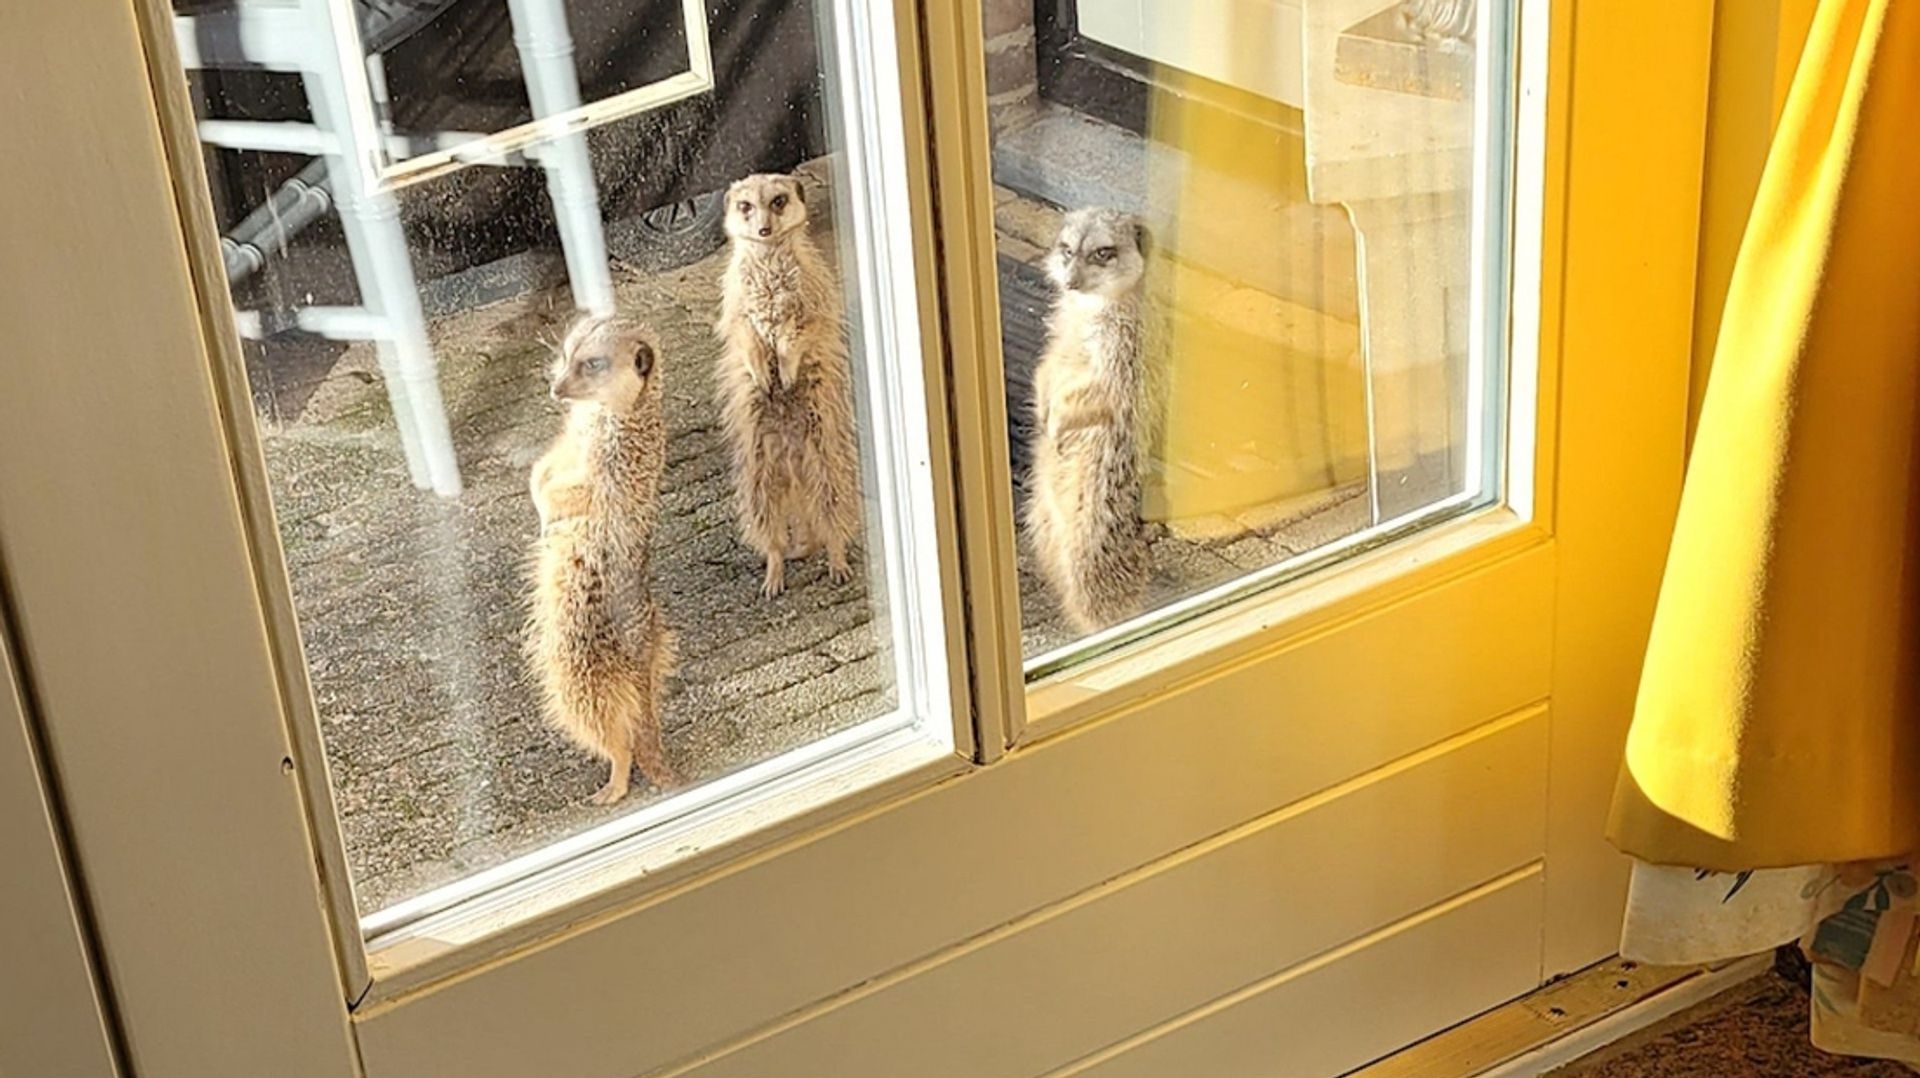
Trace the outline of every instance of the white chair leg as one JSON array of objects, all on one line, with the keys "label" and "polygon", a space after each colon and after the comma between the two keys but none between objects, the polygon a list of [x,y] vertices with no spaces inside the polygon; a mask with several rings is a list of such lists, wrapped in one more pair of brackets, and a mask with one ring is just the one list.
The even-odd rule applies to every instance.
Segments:
[{"label": "white chair leg", "polygon": [[[426,489],[432,487],[432,478],[421,444],[413,407],[399,363],[397,350],[391,340],[383,335],[373,341],[399,439],[412,482],[417,488]],[[371,299],[377,286],[365,268],[372,256],[365,250],[364,225],[349,214],[349,201],[335,197],[363,304],[386,325],[386,319],[377,311],[377,301]],[[336,192],[342,190],[343,178],[329,159],[331,185]]]},{"label": "white chair leg", "polygon": [[545,172],[576,306],[596,314],[612,314],[615,304],[596,185],[592,172],[590,158],[584,135],[574,133],[539,149],[539,160]]},{"label": "white chair leg", "polygon": [[404,441],[408,424],[400,419],[403,408],[409,414],[417,455],[422,459],[427,481],[415,474],[414,482],[447,497],[459,495],[462,485],[431,346],[395,198],[388,192],[337,200],[343,227],[349,236],[359,233],[355,261],[364,303],[384,322],[388,335],[375,343],[382,353],[383,371]]},{"label": "white chair leg", "polygon": [[[411,478],[415,486],[449,496],[460,494],[461,482],[430,343],[395,198],[387,191],[366,192],[350,158],[331,154],[327,159],[331,185],[360,290],[362,303],[385,327],[385,335],[374,342]],[[344,132],[331,118],[345,113],[334,95],[334,86],[324,74],[310,72],[304,77],[314,121],[323,131]]]},{"label": "white chair leg", "polygon": [[[584,133],[565,135],[532,151],[545,172],[576,306],[599,315],[614,311],[614,297],[596,186]],[[581,102],[572,42],[563,4],[558,0],[508,0],[515,39],[534,117],[543,118],[575,109]]]}]

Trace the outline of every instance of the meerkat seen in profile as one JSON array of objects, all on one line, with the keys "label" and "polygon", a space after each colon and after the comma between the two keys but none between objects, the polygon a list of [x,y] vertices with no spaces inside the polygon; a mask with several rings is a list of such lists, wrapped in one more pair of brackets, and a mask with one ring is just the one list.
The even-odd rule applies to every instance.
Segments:
[{"label": "meerkat seen in profile", "polygon": [[535,547],[527,655],[542,687],[547,715],[571,740],[610,762],[610,778],[590,800],[611,805],[626,795],[634,763],[662,790],[678,783],[663,751],[660,720],[665,681],[673,667],[675,641],[652,590],[650,545],[658,514],[659,484],[666,455],[658,342],[649,327],[623,318],[583,318],[568,332],[553,369],[552,394],[568,406],[564,430],[530,473],[531,495],[541,518],[541,535]]},{"label": "meerkat seen in profile", "polygon": [[722,299],[716,331],[724,342],[717,375],[722,418],[732,451],[738,521],[743,539],[766,559],[762,593],[770,597],[783,590],[785,558],[825,551],[835,583],[852,575],[847,556],[859,523],[858,460],[840,283],[808,232],[808,209],[797,177],[760,173],[735,182],[728,191],[725,228],[733,247],[722,281]]},{"label": "meerkat seen in profile", "polygon": [[1023,518],[1024,534],[1039,569],[1071,624],[1088,633],[1139,612],[1150,567],[1140,509],[1142,468],[1152,406],[1152,376],[1145,350],[1144,314],[1145,230],[1135,218],[1112,209],[1082,209],[1066,214],[1056,247],[1047,255],[1047,272],[1058,291],[1049,319],[1049,339],[1034,374],[1032,470]]}]

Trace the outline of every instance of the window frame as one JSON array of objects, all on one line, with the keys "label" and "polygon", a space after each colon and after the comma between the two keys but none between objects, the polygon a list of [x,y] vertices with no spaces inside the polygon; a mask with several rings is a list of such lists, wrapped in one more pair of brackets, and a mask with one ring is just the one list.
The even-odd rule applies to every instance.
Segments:
[{"label": "window frame", "polygon": [[[1020,747],[1102,718],[1226,664],[1272,649],[1368,608],[1551,539],[1551,528],[1527,514],[1530,488],[1515,507],[1503,482],[1497,503],[1460,511],[1438,506],[1413,515],[1405,528],[1301,556],[1302,566],[1276,565],[1217,586],[1233,597],[1083,660],[1033,676],[1020,652],[1015,509],[1004,431],[1006,416],[981,5],[968,0],[892,0],[900,103],[912,231],[892,237],[915,267],[931,445],[952,455],[933,475],[955,481],[937,510],[947,604],[948,682],[969,694],[953,696],[954,751],[932,756],[890,732],[880,735],[878,753],[860,751],[798,774],[801,784],[852,791],[822,803],[781,789],[743,813],[727,814],[728,801],[639,831],[615,820],[592,831],[630,832],[610,843],[581,842],[581,856],[404,922],[356,914],[349,884],[327,885],[340,960],[358,1004],[377,1005],[554,935],[582,919],[636,902],[892,797],[954,778]],[[258,572],[256,585],[269,610],[283,697],[324,880],[350,880],[278,535],[258,432],[218,270],[201,284],[209,340],[234,352],[215,368]],[[1513,134],[1542,152],[1515,152],[1505,236],[1538,241],[1545,154],[1545,52],[1551,0],[1515,0],[1522,14],[1509,63],[1516,77]],[[1539,261],[1517,246],[1507,264],[1516,270],[1514,332],[1537,319]],[[1531,439],[1533,414],[1503,424],[1511,460],[1551,475],[1551,444]],[[1538,380],[1538,348],[1505,348],[1519,388]],[[199,199],[205,181],[184,177],[183,204]],[[1536,421],[1550,428],[1552,399],[1542,394]],[[833,49],[851,86],[848,47]],[[964,92],[932,95],[928,87],[945,83]],[[191,247],[213,228],[187,229]],[[217,251],[198,251],[197,274]],[[952,413],[943,432],[938,400]]]},{"label": "window frame", "polygon": [[[1352,612],[1359,596],[1388,597],[1426,586],[1435,567],[1485,564],[1552,537],[1552,488],[1535,477],[1553,477],[1557,397],[1547,391],[1555,374],[1543,357],[1542,308],[1558,283],[1542,243],[1555,195],[1549,191],[1549,154],[1559,150],[1548,124],[1556,0],[1515,0],[1512,18],[1494,16],[1511,43],[1505,72],[1477,63],[1476,94],[1486,101],[1490,82],[1511,75],[1507,136],[1496,148],[1487,134],[1495,109],[1475,110],[1475,179],[1498,175],[1498,183],[1476,182],[1472,197],[1474,222],[1494,220],[1496,228],[1473,230],[1471,282],[1475,296],[1469,360],[1485,379],[1486,338],[1498,334],[1505,369],[1495,374],[1488,405],[1507,412],[1495,420],[1505,468],[1474,467],[1471,488],[1381,527],[1221,583],[1125,624],[1101,631],[1030,660],[1021,653],[1011,465],[1003,439],[961,459],[971,505],[982,506],[1001,525],[998,533],[974,540],[975,556],[1002,587],[994,607],[1013,629],[977,641],[980,651],[1002,653],[994,673],[1018,682],[999,717],[1007,751],[1119,710],[1198,674],[1285,641]],[[942,175],[961,196],[943,212],[941,233],[967,235],[967,244],[949,244],[948,327],[959,353],[979,356],[979,368],[964,373],[988,399],[975,405],[978,419],[1004,431],[1007,418],[992,200],[991,142],[982,77],[987,60],[979,3],[929,2],[930,69],[967,86],[966,99],[936,117],[935,134]],[[1484,268],[1492,245],[1508,247],[1500,275]],[[1491,503],[1472,504],[1492,472]],[[1506,211],[1495,217],[1486,203],[1498,194]],[[1069,651],[1085,655],[1065,662],[1048,661]]]},{"label": "window frame", "polygon": [[[918,661],[924,676],[900,679],[899,689],[948,694],[933,713],[905,722],[905,707],[662,803],[694,802],[690,809],[655,813],[645,808],[509,862],[580,851],[526,875],[486,870],[394,905],[400,916],[359,915],[273,507],[263,448],[227,294],[192,107],[180,69],[166,0],[131,0],[141,18],[163,137],[167,143],[202,329],[215,360],[208,374],[215,388],[260,599],[300,786],[348,999],[357,1007],[376,1005],[566,930],[596,912],[628,905],[712,872],[790,837],[964,773],[974,765],[982,742],[971,708],[948,411],[934,238],[924,92],[913,6],[906,0],[879,6],[884,16],[845,18],[859,0],[824,0],[836,37],[821,61],[835,66],[843,88],[868,95],[896,91],[897,105],[877,100],[880,132],[864,130],[841,151],[870,157],[867,168],[847,171],[866,186],[864,201],[836,191],[866,243],[883,246],[888,267],[911,276],[882,282],[876,273],[857,274],[870,341],[855,351],[884,400],[865,402],[906,429],[885,431],[906,470],[881,477],[881,516],[909,498],[916,522],[904,537],[897,523],[889,529],[887,567],[899,668]],[[934,567],[943,599],[940,610],[912,610],[923,586],[905,588],[902,546],[906,557]],[[927,634],[915,625],[940,628],[941,653],[915,653],[901,645]],[[887,371],[887,360],[910,346],[922,356],[918,371]],[[890,33],[895,63],[874,63],[871,45]],[[895,225],[903,217],[908,228],[885,228],[870,220],[874,200]],[[465,880],[485,878],[498,883],[469,895]],[[933,739],[920,731],[928,720],[945,724]],[[881,144],[897,123],[898,147]],[[758,772],[769,776],[761,785],[742,781]],[[925,407],[906,398],[918,388]],[[699,796],[722,785],[723,797]]]}]

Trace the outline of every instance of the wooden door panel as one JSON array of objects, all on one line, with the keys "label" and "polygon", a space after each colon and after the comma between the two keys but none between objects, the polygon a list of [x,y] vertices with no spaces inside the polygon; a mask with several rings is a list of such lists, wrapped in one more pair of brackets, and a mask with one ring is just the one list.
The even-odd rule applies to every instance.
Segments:
[{"label": "wooden door panel", "polygon": [[[920,1078],[994,1078],[1041,1073],[1285,969],[1537,862],[1543,846],[1547,718],[1541,708],[1494,722],[1147,866],[850,993],[817,1015],[779,1028],[687,1074],[703,1078],[752,1078],[772,1074],[910,1074]],[[1486,962],[1504,970],[1538,971],[1538,934],[1508,930],[1483,935]],[[1357,1047],[1354,1022],[1302,1032],[1304,1057]],[[967,1001],[1009,992],[1018,1003],[1002,1009],[988,1037],[971,1035]],[[1427,1016],[1462,1019],[1483,1001],[1478,995],[1442,1000]],[[1346,980],[1378,991],[1374,959]],[[1523,992],[1533,984],[1508,976],[1500,987]],[[1217,1074],[1208,1065],[1161,1074]],[[1518,924],[1538,924],[1537,903]],[[1281,1065],[1266,1074],[1304,1073]]]},{"label": "wooden door panel", "polygon": [[1538,951],[1522,946],[1488,946],[1488,940],[1529,941],[1541,931],[1545,875],[1539,866],[1530,866],[1381,930],[1350,947],[1290,969],[1054,1073],[1047,1078],[1165,1078],[1170,1075],[1205,1075],[1209,1078],[1271,1078],[1274,1074],[1306,1078],[1342,1074],[1470,1016],[1490,1009],[1537,986],[1539,975]]},{"label": "wooden door panel", "polygon": [[5,955],[5,975],[0,977],[0,1075],[68,1075],[74,1078],[115,1078],[118,1073],[107,1012],[55,819],[4,626],[0,624],[0,866],[0,911],[0,955]]}]

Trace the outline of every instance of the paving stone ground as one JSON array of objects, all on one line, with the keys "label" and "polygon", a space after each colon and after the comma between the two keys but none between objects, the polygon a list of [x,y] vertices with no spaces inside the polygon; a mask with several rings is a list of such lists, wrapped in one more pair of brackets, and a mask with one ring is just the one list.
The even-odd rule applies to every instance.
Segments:
[{"label": "paving stone ground", "polygon": [[[467,490],[457,499],[436,498],[409,485],[372,351],[364,346],[277,347],[270,362],[255,353],[251,367],[279,523],[359,907],[367,913],[659,799],[644,782],[623,805],[603,810],[582,803],[604,778],[604,766],[571,747],[543,723],[520,653],[527,557],[538,526],[524,486],[527,470],[558,429],[561,414],[546,393],[544,367],[571,314],[565,289],[550,289],[437,318],[430,327]],[[651,320],[663,340],[670,445],[656,553],[656,584],[680,639],[681,663],[664,715],[668,755],[689,779],[711,779],[890,711],[895,702],[890,663],[865,574],[834,586],[817,558],[789,566],[787,593],[770,602],[759,596],[760,563],[736,538],[730,514],[730,479],[713,401],[711,373],[718,348],[710,329],[724,252],[682,269],[649,275],[616,263],[616,289],[623,308]],[[1207,544],[1163,537],[1154,545],[1158,599],[1187,594],[1365,525],[1358,490],[1343,490],[1262,533]],[[1029,655],[1070,639],[1044,594],[1023,572],[1023,628]]]}]

